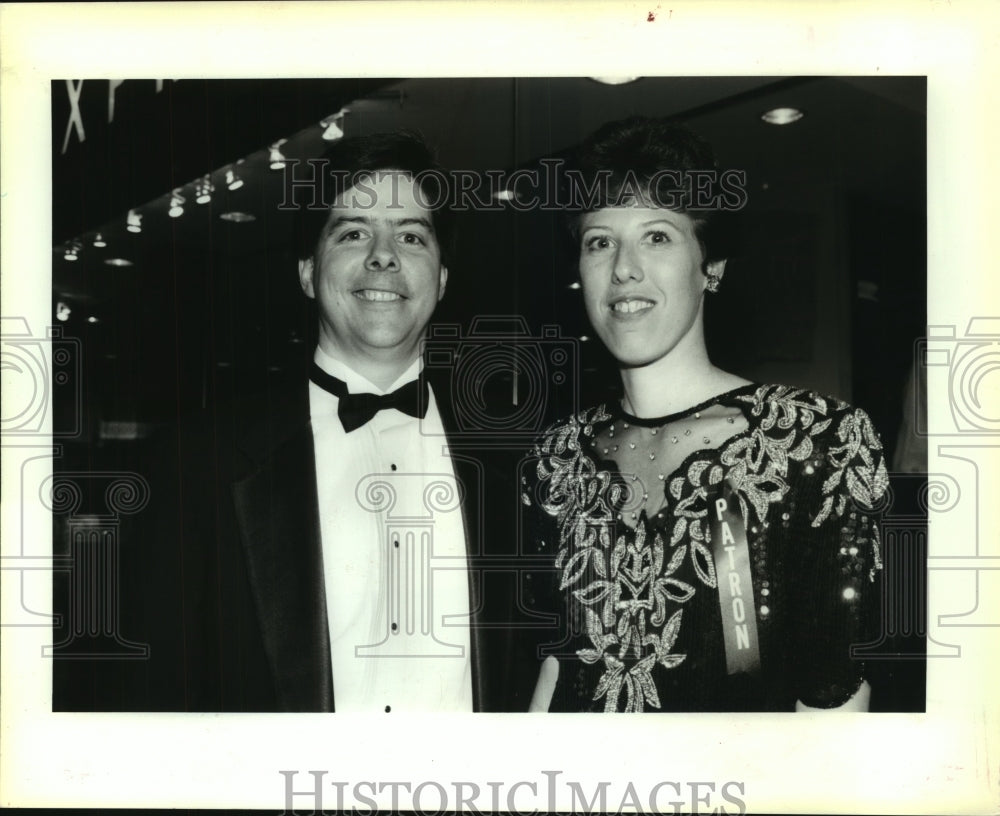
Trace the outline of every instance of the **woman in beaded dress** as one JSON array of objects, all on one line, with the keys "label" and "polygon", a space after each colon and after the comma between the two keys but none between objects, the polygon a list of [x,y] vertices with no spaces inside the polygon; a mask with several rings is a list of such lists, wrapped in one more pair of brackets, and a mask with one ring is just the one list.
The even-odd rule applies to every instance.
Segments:
[{"label": "woman in beaded dress", "polygon": [[636,118],[603,126],[583,144],[577,166],[586,181],[603,175],[607,183],[574,222],[582,290],[589,320],[620,366],[623,394],[620,402],[592,407],[547,429],[536,442],[533,465],[522,483],[533,548],[544,567],[532,577],[527,603],[560,627],[532,649],[541,666],[531,711],[755,711],[833,709],[867,710],[870,689],[851,647],[870,641],[878,620],[879,541],[875,509],[888,484],[879,439],[864,411],[801,388],[751,382],[713,366],[706,352],[703,327],[703,298],[718,288],[727,264],[714,242],[712,209],[684,209],[685,178],[715,166],[710,148],[685,128],[659,120]]}]

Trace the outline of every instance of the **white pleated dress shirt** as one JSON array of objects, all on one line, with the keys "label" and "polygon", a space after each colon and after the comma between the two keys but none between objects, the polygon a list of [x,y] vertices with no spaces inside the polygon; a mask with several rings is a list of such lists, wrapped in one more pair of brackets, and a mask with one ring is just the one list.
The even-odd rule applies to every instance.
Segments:
[{"label": "white pleated dress shirt", "polygon": [[[457,498],[454,469],[444,450],[446,442],[433,391],[423,421],[393,409],[379,411],[369,422],[347,434],[339,421],[337,397],[310,382],[309,393],[332,662],[335,710],[339,712],[388,712],[472,711],[468,578],[464,524]],[[345,382],[350,393],[389,393],[419,376],[422,363],[419,359],[387,389],[382,390],[343,363],[317,348],[314,359],[321,369]]]}]

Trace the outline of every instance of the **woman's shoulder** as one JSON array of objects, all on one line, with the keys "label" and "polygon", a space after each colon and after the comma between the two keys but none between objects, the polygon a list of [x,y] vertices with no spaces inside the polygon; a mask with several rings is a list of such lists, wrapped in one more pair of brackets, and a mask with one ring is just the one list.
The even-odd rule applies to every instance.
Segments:
[{"label": "woman's shoulder", "polygon": [[831,515],[840,516],[848,499],[863,508],[870,508],[876,505],[889,486],[881,440],[867,412],[838,398],[821,394],[813,390],[777,384],[761,385],[754,390],[749,411],[752,426],[756,426],[763,434],[790,446],[798,454],[789,456],[807,466],[811,465],[824,476],[820,481],[822,507],[813,524],[818,524]]},{"label": "woman's shoulder", "polygon": [[581,436],[590,437],[599,428],[613,419],[613,413],[605,403],[580,410],[556,420],[546,427],[536,436],[534,446],[536,451],[559,452],[569,449],[573,449]]},{"label": "woman's shoulder", "polygon": [[810,430],[812,435],[818,435],[827,431],[856,426],[867,429],[872,423],[866,412],[834,396],[826,395],[812,389],[775,383],[756,384],[739,396],[739,400],[747,404],[751,421],[768,427],[790,428],[796,426]]}]

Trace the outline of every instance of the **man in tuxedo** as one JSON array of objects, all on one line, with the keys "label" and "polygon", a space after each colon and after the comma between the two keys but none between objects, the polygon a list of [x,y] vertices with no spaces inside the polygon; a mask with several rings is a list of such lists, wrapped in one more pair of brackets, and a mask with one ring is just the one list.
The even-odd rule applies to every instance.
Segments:
[{"label": "man in tuxedo", "polygon": [[[476,621],[490,605],[480,596],[482,578],[469,559],[482,554],[484,521],[479,515],[482,466],[451,460],[446,437],[454,428],[446,381],[432,383],[423,370],[421,343],[435,307],[447,290],[448,211],[427,205],[446,204],[430,151],[416,136],[393,133],[339,141],[325,156],[323,191],[332,203],[299,213],[299,284],[317,308],[318,336],[307,389],[285,396],[271,392],[264,427],[250,435],[263,456],[250,453],[248,475],[234,478],[233,504],[256,624],[223,611],[223,642],[227,665],[247,666],[246,636],[258,629],[277,710],[378,712],[495,710],[505,708],[505,640],[495,627],[486,635]],[[270,707],[255,690],[237,708]],[[242,694],[261,684],[229,674]]]},{"label": "man in tuxedo", "polygon": [[526,710],[534,675],[518,680],[509,622],[517,614],[516,535],[508,530],[517,497],[511,465],[497,462],[496,451],[474,451],[457,431],[449,370],[426,370],[421,355],[425,329],[447,286],[450,214],[430,150],[415,136],[395,133],[339,141],[327,152],[316,185],[318,206],[303,207],[297,216],[298,282],[315,309],[317,339],[308,376],[284,380],[266,375],[267,364],[248,351],[236,374],[208,378],[203,410],[166,429],[139,470],[150,482],[150,506],[122,527],[121,633],[150,648],[143,661],[60,661],[55,678],[54,708],[62,710],[393,712]]}]

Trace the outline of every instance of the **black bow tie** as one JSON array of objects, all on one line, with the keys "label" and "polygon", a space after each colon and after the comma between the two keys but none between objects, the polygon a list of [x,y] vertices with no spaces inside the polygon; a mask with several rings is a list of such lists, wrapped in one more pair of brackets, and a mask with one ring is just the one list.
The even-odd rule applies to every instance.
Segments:
[{"label": "black bow tie", "polygon": [[369,393],[353,394],[349,392],[345,383],[322,370],[314,361],[310,371],[310,381],[339,398],[338,414],[345,432],[350,432],[364,425],[380,410],[394,408],[415,418],[423,418],[426,414],[428,399],[426,381],[422,378],[409,382],[393,392],[382,396]]}]

